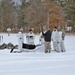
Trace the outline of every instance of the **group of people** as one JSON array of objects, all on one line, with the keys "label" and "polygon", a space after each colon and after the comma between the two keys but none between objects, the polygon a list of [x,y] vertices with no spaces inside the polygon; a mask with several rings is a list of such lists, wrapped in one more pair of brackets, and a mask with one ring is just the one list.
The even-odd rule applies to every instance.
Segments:
[{"label": "group of people", "polygon": [[54,27],[53,31],[51,32],[49,28],[44,32],[45,31],[42,31],[43,37],[44,35],[45,45],[45,53],[50,53],[51,51],[51,40],[53,43],[53,47],[54,51],[59,52],[65,52],[66,51],[65,48],[64,44],[65,34],[64,30],[62,29],[58,26],[59,27]]},{"label": "group of people", "polygon": [[53,43],[53,47],[56,52],[65,52],[66,51],[65,48],[64,43],[65,35],[65,31],[59,27],[57,27],[59,28],[55,27],[52,33],[51,40],[52,38]]},{"label": "group of people", "polygon": [[[17,37],[18,35],[18,49],[20,53],[23,49],[22,46],[23,48],[24,39],[23,30],[21,30],[19,31]],[[30,29],[28,34],[26,34],[26,44],[33,45],[34,45],[34,39],[35,37],[32,29]]]},{"label": "group of people", "polygon": [[[53,43],[53,50],[57,52],[65,52],[66,51],[64,46],[64,42],[65,34],[64,30],[59,27],[54,27],[53,31],[50,30],[50,28],[41,29],[43,30],[41,32],[44,39],[45,49],[45,53],[51,53],[51,40]],[[30,29],[28,35],[27,33],[26,38],[27,44],[34,45],[34,40],[35,36],[32,29]],[[24,37],[23,32],[21,29],[20,32],[18,34],[18,42],[19,40],[18,49],[20,51],[22,51],[22,46],[24,41]],[[38,40],[41,41],[42,43],[42,40]],[[39,36],[40,36],[40,35],[39,34]]]}]

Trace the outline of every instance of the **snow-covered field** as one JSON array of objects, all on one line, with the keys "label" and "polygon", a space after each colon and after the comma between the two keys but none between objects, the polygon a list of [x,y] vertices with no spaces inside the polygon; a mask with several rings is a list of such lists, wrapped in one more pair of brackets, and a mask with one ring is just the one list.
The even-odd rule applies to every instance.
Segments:
[{"label": "snow-covered field", "polygon": [[[65,41],[66,52],[60,53],[53,52],[49,53],[45,54],[47,53],[44,53],[44,48],[42,49],[43,46],[38,48],[36,48],[35,52],[31,52],[15,53],[10,53],[10,48],[9,50],[5,49],[6,50],[0,50],[0,75],[75,75],[75,36],[71,35],[72,36],[67,35],[69,36],[66,36]],[[3,42],[7,43],[12,42],[15,46],[15,44],[19,44],[18,43],[17,35],[16,34],[12,34],[9,36],[6,34],[0,34],[1,35],[3,35],[4,39],[3,38]],[[39,44],[39,40],[37,35],[36,34],[35,43],[35,44]],[[26,38],[25,41],[23,42],[26,42]]]}]

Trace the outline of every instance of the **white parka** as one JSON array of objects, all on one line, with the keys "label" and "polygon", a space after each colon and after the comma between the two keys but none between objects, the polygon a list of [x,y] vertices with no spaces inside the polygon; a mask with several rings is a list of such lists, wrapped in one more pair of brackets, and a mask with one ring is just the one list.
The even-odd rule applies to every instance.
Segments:
[{"label": "white parka", "polygon": [[51,39],[56,42],[60,42],[62,39],[62,32],[60,31],[56,31],[58,30],[52,32],[52,34]]},{"label": "white parka", "polygon": [[24,37],[22,33],[23,32],[19,32],[17,36],[18,36],[18,47],[19,51],[22,51],[22,46],[24,41]]},{"label": "white parka", "polygon": [[52,36],[51,37],[52,41],[55,41],[56,43],[56,37],[57,29],[56,31],[52,31]]},{"label": "white parka", "polygon": [[55,38],[56,42],[61,42],[62,38],[62,32],[61,31],[57,31],[55,35]]},{"label": "white parka", "polygon": [[34,33],[30,33],[32,34],[28,33],[27,37],[28,35],[28,44],[30,44],[34,45],[34,40],[35,36]]}]

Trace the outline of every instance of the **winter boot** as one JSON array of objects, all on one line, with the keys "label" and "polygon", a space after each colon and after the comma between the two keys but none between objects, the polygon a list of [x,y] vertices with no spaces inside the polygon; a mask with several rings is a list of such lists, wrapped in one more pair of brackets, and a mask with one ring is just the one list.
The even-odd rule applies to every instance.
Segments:
[{"label": "winter boot", "polygon": [[48,53],[48,49],[44,51],[46,52],[44,53]]},{"label": "winter boot", "polygon": [[49,49],[49,53],[51,53],[51,49]]}]

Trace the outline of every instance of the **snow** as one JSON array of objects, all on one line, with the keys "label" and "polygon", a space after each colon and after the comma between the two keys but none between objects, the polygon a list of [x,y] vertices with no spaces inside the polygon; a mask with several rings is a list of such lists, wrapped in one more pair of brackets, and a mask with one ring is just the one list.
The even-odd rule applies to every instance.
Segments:
[{"label": "snow", "polygon": [[[51,53],[44,53],[44,47],[43,49],[41,48],[45,46],[43,46],[38,48],[36,48],[35,52],[31,51],[33,52],[29,51],[31,52],[15,53],[10,53],[10,49],[0,50],[0,75],[75,75],[75,36],[71,35],[72,36],[66,35],[65,42],[66,52],[57,53],[52,51]],[[11,42],[15,45],[18,44],[17,35],[18,34],[12,34],[9,36],[6,34],[0,34],[1,35],[3,35],[4,39],[3,38],[3,42],[7,43]],[[39,36],[37,35],[36,34],[35,40],[35,44],[39,44],[39,38],[38,40]],[[25,40],[24,43],[26,40],[25,38]]]}]

